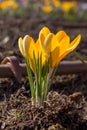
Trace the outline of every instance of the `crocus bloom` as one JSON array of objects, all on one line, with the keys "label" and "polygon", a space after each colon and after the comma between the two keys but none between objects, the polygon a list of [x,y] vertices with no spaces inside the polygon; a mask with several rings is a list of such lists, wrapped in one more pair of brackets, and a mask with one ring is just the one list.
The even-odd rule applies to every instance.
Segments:
[{"label": "crocus bloom", "polygon": [[[26,61],[26,65],[28,74],[28,78],[29,80],[31,93],[32,99],[32,105],[35,105],[36,107],[42,105],[43,102],[46,98],[48,90],[50,86],[49,79],[50,81],[49,71],[49,67],[53,68],[54,69],[64,57],[75,49],[78,45],[80,41],[81,36],[79,35],[71,42],[70,43],[70,38],[64,31],[60,31],[55,34],[52,33],[47,27],[43,27],[40,32],[39,35],[39,37],[36,42],[33,39],[33,38],[28,35],[27,35],[22,39],[20,36],[19,41],[19,48],[23,56],[25,57]],[[32,74],[30,68],[31,68],[35,75],[35,82],[33,82],[33,79]],[[52,77],[54,74],[55,73],[52,73]],[[44,65],[44,69],[43,67]]]},{"label": "crocus bloom", "polygon": [[43,27],[39,34],[40,45],[41,43],[42,49],[43,47],[48,54],[49,56],[50,67],[52,67],[52,68],[57,66],[62,59],[68,54],[74,50],[78,45],[80,41],[81,37],[81,35],[79,35],[71,42],[70,43],[70,38],[64,31],[60,31],[55,34],[51,33],[49,29],[47,27]]},{"label": "crocus bloom", "polygon": [[23,39],[20,37],[18,42],[19,44],[18,43],[20,51],[25,58],[28,59],[29,59],[30,65],[31,68],[33,72],[35,72],[34,67],[34,54],[37,62],[38,63],[39,58],[40,60],[40,55],[42,55],[42,65],[43,67],[46,61],[47,57],[47,56],[44,50],[43,51],[43,47],[42,49],[39,42],[39,40],[38,40],[35,42],[32,37],[31,37],[28,35],[26,35]]},{"label": "crocus bloom", "polygon": [[55,34],[52,33],[47,27],[43,27],[40,32],[39,35],[39,37],[37,41],[35,42],[31,36],[27,35],[22,39],[23,38],[19,38],[19,48],[22,54],[25,58],[29,58],[31,70],[32,68],[33,72],[35,72],[34,67],[34,53],[37,63],[40,57],[41,54],[42,56],[42,66],[44,66],[46,61],[49,61],[50,65],[51,68],[52,66],[52,68],[57,66],[62,59],[68,54],[74,50],[78,45],[80,41],[81,37],[81,35],[79,35],[71,42],[70,43],[70,38],[64,31],[60,31]]}]

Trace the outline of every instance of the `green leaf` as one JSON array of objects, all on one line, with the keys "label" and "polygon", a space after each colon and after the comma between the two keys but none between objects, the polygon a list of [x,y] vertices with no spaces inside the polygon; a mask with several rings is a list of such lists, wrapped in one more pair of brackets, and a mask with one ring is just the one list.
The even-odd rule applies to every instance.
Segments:
[{"label": "green leaf", "polygon": [[83,58],[76,52],[74,52],[77,58],[87,67],[87,64]]},{"label": "green leaf", "polygon": [[31,94],[32,97],[35,98],[35,89],[33,80],[32,73],[30,68],[29,59],[26,58],[26,64],[28,76],[30,86]]}]

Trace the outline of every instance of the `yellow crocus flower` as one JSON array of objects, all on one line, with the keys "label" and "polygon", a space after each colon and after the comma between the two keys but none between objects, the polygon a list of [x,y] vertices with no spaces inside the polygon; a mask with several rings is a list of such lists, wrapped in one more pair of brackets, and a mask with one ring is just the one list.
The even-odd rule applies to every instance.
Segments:
[{"label": "yellow crocus flower", "polygon": [[[50,67],[52,67],[52,68],[57,66],[62,59],[68,54],[74,50],[78,45],[80,41],[81,37],[81,35],[78,35],[70,44],[70,38],[64,31],[60,31],[55,34],[51,33],[49,29],[46,27],[44,27],[40,32],[39,37],[40,43],[41,43],[43,48],[45,49],[46,53],[48,53],[49,57]],[[47,37],[46,35],[47,33]]]},{"label": "yellow crocus flower", "polygon": [[[20,51],[26,60],[26,65],[28,74],[28,78],[29,80],[31,93],[32,99],[31,98],[32,104],[33,105],[37,106],[35,107],[42,105],[43,102],[46,98],[48,90],[50,86],[50,80],[49,71],[50,71],[49,67],[53,68],[57,66],[62,59],[68,54],[74,50],[78,45],[80,41],[81,37],[81,35],[79,35],[71,42],[70,43],[70,38],[64,31],[60,31],[55,34],[52,33],[47,27],[43,27],[39,33],[39,37],[36,42],[35,42],[33,38],[28,35],[27,35],[23,38],[20,37],[18,42],[19,48]],[[33,81],[33,77],[30,68],[31,68],[34,73],[35,77],[35,82]],[[44,69],[43,67],[44,65]],[[51,76],[53,76],[52,74]]]},{"label": "yellow crocus flower", "polygon": [[18,43],[20,52],[21,52],[23,56],[27,59],[29,59],[30,65],[31,68],[33,72],[35,72],[34,67],[34,54],[37,62],[37,64],[40,57],[41,54],[42,56],[42,65],[43,67],[47,59],[47,56],[44,50],[40,45],[39,40],[38,40],[35,42],[32,37],[31,37],[28,35],[27,35],[22,39],[20,36]]}]

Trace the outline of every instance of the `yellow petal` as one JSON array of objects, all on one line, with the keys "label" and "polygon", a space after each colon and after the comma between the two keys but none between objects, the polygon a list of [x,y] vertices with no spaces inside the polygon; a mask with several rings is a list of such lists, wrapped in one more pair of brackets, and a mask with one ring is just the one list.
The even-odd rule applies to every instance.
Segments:
[{"label": "yellow petal", "polygon": [[56,33],[56,35],[58,42],[62,42],[60,41],[65,37],[70,40],[69,36],[63,31],[60,31]]},{"label": "yellow petal", "polygon": [[30,67],[33,72],[34,74],[35,72],[34,67],[34,63],[33,59],[29,59],[29,61]]},{"label": "yellow petal", "polygon": [[26,35],[23,39],[23,49],[26,57],[28,57],[28,51],[30,44],[30,40],[31,42],[30,36]]},{"label": "yellow petal", "polygon": [[49,54],[51,50],[51,42],[54,34],[50,33],[49,33],[46,38],[44,42],[44,48]]},{"label": "yellow petal", "polygon": [[46,37],[50,32],[49,28],[45,26],[45,27],[42,28],[40,32],[41,33],[43,33],[45,37]]},{"label": "yellow petal", "polygon": [[73,51],[78,45],[81,39],[81,35],[79,34],[70,44],[68,50],[69,50]]},{"label": "yellow petal", "polygon": [[81,35],[79,35],[70,43],[72,44],[69,44],[68,48],[62,53],[59,52],[59,56],[57,61],[58,63],[57,64],[67,55],[75,49],[76,49],[76,48],[80,42],[81,38]]},{"label": "yellow petal", "polygon": [[58,62],[59,49],[59,47],[56,47],[50,54],[49,63],[50,61],[50,67],[52,67],[52,68],[56,66],[57,66]]},{"label": "yellow petal", "polygon": [[38,60],[40,55],[42,51],[42,47],[40,45],[39,39],[38,39],[35,44],[36,49],[35,54],[36,60]]},{"label": "yellow petal", "polygon": [[23,56],[25,57],[25,54],[23,48],[23,39],[20,37],[18,41],[18,43],[19,49]]},{"label": "yellow petal", "polygon": [[[57,66],[62,59],[68,54],[74,50],[78,45],[80,41],[81,37],[81,35],[78,35],[71,43],[70,45],[69,41],[70,40],[65,37],[64,36],[64,40],[63,38],[61,42],[60,43],[60,47],[59,45],[56,49],[55,47],[55,50],[51,52],[50,59],[50,66],[53,67]],[[65,41],[65,42],[64,43],[64,41]]]},{"label": "yellow petal", "polygon": [[53,51],[56,47],[58,47],[59,44],[57,39],[55,35],[53,33],[49,33],[46,38],[44,42],[44,46],[45,50],[49,53]]},{"label": "yellow petal", "polygon": [[33,53],[35,50],[35,43],[33,39],[33,38],[28,35],[26,35],[23,40],[23,47],[26,57],[34,58],[33,57]]},{"label": "yellow petal", "polygon": [[47,27],[43,27],[40,32],[39,35],[40,45],[43,46],[44,46],[44,41],[46,37],[50,32],[50,31]]},{"label": "yellow petal", "polygon": [[70,38],[68,36],[64,36],[62,40],[60,41],[59,46],[59,58],[64,52],[65,54],[65,52],[68,48],[70,43],[68,42],[70,42]]},{"label": "yellow petal", "polygon": [[40,43],[38,39],[36,42],[36,48],[37,52],[36,50],[37,55],[36,59],[38,60],[40,57],[41,54],[42,56],[42,65],[43,67],[45,63],[48,59],[48,55],[45,50],[45,49],[40,46]]}]

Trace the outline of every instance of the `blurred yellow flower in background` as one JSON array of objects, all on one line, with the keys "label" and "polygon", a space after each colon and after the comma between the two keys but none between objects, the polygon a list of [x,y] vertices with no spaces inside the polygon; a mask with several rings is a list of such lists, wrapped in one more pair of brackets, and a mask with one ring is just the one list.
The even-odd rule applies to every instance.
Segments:
[{"label": "blurred yellow flower in background", "polygon": [[61,7],[64,12],[68,12],[71,8],[76,8],[77,4],[77,2],[73,1],[75,2],[62,2]]},{"label": "blurred yellow flower in background", "polygon": [[61,4],[60,0],[53,0],[52,3],[54,7],[60,7],[61,5]]},{"label": "blurred yellow flower in background", "polygon": [[8,1],[3,1],[0,3],[0,7],[1,9],[5,9],[9,7],[14,8],[12,9],[16,9],[18,6],[18,5],[15,1],[11,0],[6,0]]},{"label": "blurred yellow flower in background", "polygon": [[51,0],[44,0],[44,4],[46,5],[50,5],[51,4]]},{"label": "blurred yellow flower in background", "polygon": [[43,6],[42,7],[42,11],[46,13],[50,13],[53,9],[51,5],[45,5]]}]

